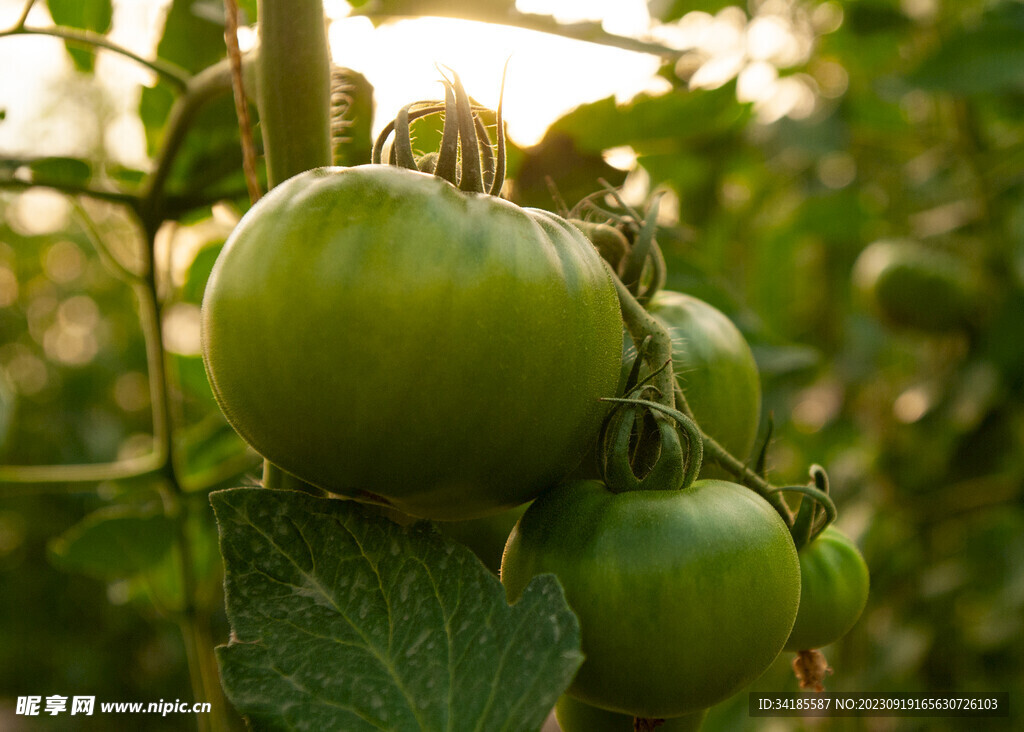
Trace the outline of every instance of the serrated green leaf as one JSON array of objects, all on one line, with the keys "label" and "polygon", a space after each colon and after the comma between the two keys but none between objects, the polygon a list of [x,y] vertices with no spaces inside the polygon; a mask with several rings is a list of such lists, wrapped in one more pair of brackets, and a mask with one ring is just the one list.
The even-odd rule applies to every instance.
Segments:
[{"label": "serrated green leaf", "polygon": [[170,550],[174,540],[174,523],[162,513],[146,512],[133,508],[119,506],[94,512],[50,543],[50,555],[56,565],[64,569],[106,579],[127,577],[156,566],[164,560]]},{"label": "serrated green leaf", "polygon": [[[111,0],[46,0],[51,17],[56,25],[102,33],[110,31],[113,13]],[[89,72],[94,69],[94,52],[66,43],[65,45],[75,65],[79,70]]]},{"label": "serrated green leaf", "polygon": [[44,182],[48,184],[63,185],[84,185],[90,180],[92,173],[91,165],[86,161],[74,158],[64,157],[50,157],[34,160],[29,165],[34,182]]},{"label": "serrated green leaf", "polygon": [[536,731],[580,664],[579,627],[555,578],[549,575],[535,579],[515,606],[509,607],[500,584],[468,550],[442,538],[430,524],[400,527],[353,502],[323,499],[296,492],[241,487],[211,494],[224,556],[228,616],[233,629],[233,642],[218,649],[223,683],[229,697],[256,730],[483,730]]}]

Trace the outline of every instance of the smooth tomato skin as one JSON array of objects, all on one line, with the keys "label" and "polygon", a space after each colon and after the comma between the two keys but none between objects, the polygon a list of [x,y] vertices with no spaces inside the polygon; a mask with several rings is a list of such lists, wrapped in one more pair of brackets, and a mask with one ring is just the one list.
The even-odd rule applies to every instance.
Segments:
[{"label": "smooth tomato skin", "polygon": [[340,494],[374,493],[413,516],[450,520],[480,516],[521,504],[555,483],[576,465],[599,429],[606,406],[598,399],[613,395],[619,373],[621,318],[613,283],[591,244],[563,219],[492,197],[463,193],[439,178],[386,165],[309,170],[278,185],[242,218],[217,261],[204,297],[202,319],[204,361],[215,394],[231,425],[263,456],[303,480]]},{"label": "smooth tomato skin", "polygon": [[769,504],[747,488],[720,480],[699,480],[684,490],[635,491],[615,494],[599,481],[580,481],[562,485],[535,500],[508,538],[500,574],[510,600],[517,599],[533,575],[551,572],[557,576],[580,623],[585,660],[567,693],[582,701],[611,711],[651,718],[669,718],[704,709],[736,693],[763,672],[782,650],[796,617],[800,594],[799,561],[786,525]]},{"label": "smooth tomato skin", "polygon": [[[673,342],[673,368],[676,378],[701,429],[742,462],[751,454],[759,423],[762,397],[758,369],[750,348],[740,331],[727,316],[709,304],[695,297],[672,291],[658,291],[647,306],[650,313],[668,330]],[[700,477],[729,477],[726,473],[708,461]]]},{"label": "smooth tomato skin", "polygon": [[869,591],[869,570],[857,547],[848,537],[830,525],[812,542],[799,550],[802,591],[798,616],[784,650],[793,651],[817,649],[839,640],[851,629],[859,618],[866,604]]},{"label": "smooth tomato skin", "polygon": [[[634,728],[634,716],[605,710],[586,704],[568,695],[562,695],[556,704],[555,715],[562,732],[632,732]],[[684,716],[667,719],[657,728],[658,732],[697,732],[707,715],[707,710],[700,710]]]}]

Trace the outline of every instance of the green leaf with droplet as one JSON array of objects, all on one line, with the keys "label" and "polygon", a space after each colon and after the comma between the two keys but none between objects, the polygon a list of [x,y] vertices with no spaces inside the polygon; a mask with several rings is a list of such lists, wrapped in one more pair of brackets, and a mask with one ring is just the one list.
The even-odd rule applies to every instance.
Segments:
[{"label": "green leaf with droplet", "polygon": [[566,604],[561,588],[551,574],[534,580],[516,605],[508,606],[502,586],[468,550],[442,537],[433,526],[424,522],[402,528],[355,502],[317,498],[303,493],[239,487],[210,494],[221,536],[231,643],[217,649],[223,684],[230,699],[256,730],[377,730],[518,731],[539,729],[561,691],[566,688],[582,660],[578,622]]}]

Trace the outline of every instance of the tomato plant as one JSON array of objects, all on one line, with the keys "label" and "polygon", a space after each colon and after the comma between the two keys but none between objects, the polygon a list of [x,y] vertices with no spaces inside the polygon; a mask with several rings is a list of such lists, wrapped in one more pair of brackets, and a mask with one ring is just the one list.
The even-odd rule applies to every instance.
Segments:
[{"label": "tomato plant", "polygon": [[204,356],[213,389],[230,422],[248,442],[273,463],[309,482],[340,494],[375,493],[413,515],[445,519],[466,518],[510,507],[531,499],[574,467],[603,417],[602,397],[613,394],[618,377],[621,324],[614,290],[595,250],[579,232],[552,213],[522,209],[496,197],[463,194],[442,178],[389,166],[308,171],[281,184],[248,213],[229,239],[212,274],[203,304]]},{"label": "tomato plant", "polygon": [[[98,511],[50,545],[54,562],[114,582],[112,595],[147,601],[182,630],[196,698],[226,694],[254,729],[538,729],[555,704],[563,730],[696,730],[713,706],[742,690],[786,648],[829,642],[854,624],[867,592],[866,566],[853,544],[826,525],[837,513],[825,486],[772,486],[765,471],[767,444],[748,465],[761,408],[761,381],[748,343],[728,317],[697,297],[743,227],[762,225],[740,209],[763,198],[755,156],[699,183],[700,195],[677,199],[686,218],[678,222],[656,189],[638,211],[600,177],[610,151],[635,140],[612,140],[620,107],[588,107],[605,119],[580,136],[571,113],[538,150],[519,149],[510,187],[501,108],[485,110],[468,95],[453,71],[441,71],[444,98],[404,106],[373,145],[352,144],[356,123],[370,130],[372,99],[357,100],[355,73],[330,68],[321,2],[259,1],[259,43],[243,56],[236,43],[236,2],[225,4],[229,59],[219,60],[224,27],[204,21],[218,44],[207,68],[192,52],[193,1],[169,2],[170,42],[150,62],[102,37],[111,25],[110,0],[83,0],[81,15],[51,0],[51,19],[84,27],[37,29],[31,0],[7,35],[54,35],[72,43],[76,64],[91,65],[79,46],[92,44],[142,63],[160,78],[140,103],[153,170],[125,171],[72,159],[4,159],[0,183],[50,186],[128,209],[145,246],[105,243],[105,216],[75,202],[81,230],[73,232],[137,298],[141,327],[134,373],[109,388],[122,410],[139,413],[115,463],[46,467],[0,465],[2,481],[103,485],[87,501],[123,504]],[[48,240],[30,257],[36,269],[10,297],[10,245],[0,245],[4,324],[24,313],[29,339],[71,370],[91,347],[96,314],[72,284],[98,281]],[[720,168],[674,154],[706,138],[702,117],[738,131],[736,108],[681,88],[627,105],[666,133],[637,132],[640,167],[683,189]],[[526,206],[532,179],[563,168],[601,190],[559,215]],[[46,386],[28,345],[0,348],[18,389],[18,411],[51,398]],[[158,234],[216,220],[217,236],[158,246]],[[736,208],[736,230],[706,221],[696,208],[719,197]],[[767,348],[766,382],[792,367],[794,353]],[[226,125],[197,115],[213,98],[230,110],[228,90],[237,104]],[[266,165],[263,173],[245,95],[255,92]],[[413,149],[432,137],[415,120],[441,115],[438,150]],[[833,406],[812,394],[799,403],[808,425]],[[956,280],[947,262],[920,287],[930,297],[944,296],[935,282]],[[845,158],[820,166],[825,187],[843,182]],[[208,727],[227,730],[238,724],[224,699]],[[604,38],[646,53],[678,55],[652,42]],[[814,498],[796,516],[781,496],[794,489]],[[974,304],[957,310],[951,329],[973,328]],[[16,545],[23,525],[3,512],[0,529]],[[0,449],[13,417],[0,392]],[[590,454],[600,481],[570,472]],[[207,153],[224,139],[231,144],[230,164]],[[226,219],[251,204],[228,238]],[[764,255],[790,255],[779,236]],[[252,486],[256,460],[263,461],[263,484]],[[775,335],[750,329],[762,349]],[[501,574],[499,582],[460,543]],[[223,605],[231,629],[217,627]],[[21,313],[23,291],[36,301]],[[667,259],[655,236],[675,249]]]}]

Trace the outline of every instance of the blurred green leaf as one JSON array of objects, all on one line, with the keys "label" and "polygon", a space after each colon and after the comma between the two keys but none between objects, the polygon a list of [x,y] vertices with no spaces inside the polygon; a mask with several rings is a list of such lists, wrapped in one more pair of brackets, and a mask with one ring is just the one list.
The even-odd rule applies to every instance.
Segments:
[{"label": "blurred green leaf", "polygon": [[[110,30],[113,13],[111,0],[47,0],[47,5],[55,25],[91,31],[104,34]],[[90,49],[85,49],[66,41],[66,47],[77,69],[81,71],[90,72],[94,69],[95,53]]]},{"label": "blurred green leaf", "polygon": [[213,401],[213,394],[208,381],[201,356],[194,355],[170,354],[170,359],[174,366],[177,378],[183,391],[193,397],[197,397],[207,401]]},{"label": "blurred green leaf", "polygon": [[251,25],[257,23],[257,0],[239,0],[238,5],[243,14],[243,18],[240,18],[240,23]]},{"label": "blurred green leaf", "polygon": [[206,286],[214,265],[223,246],[224,241],[216,241],[206,245],[199,250],[187,272],[181,295],[183,300],[197,305],[201,303]]},{"label": "blurred green leaf", "polygon": [[508,607],[502,586],[467,549],[442,538],[429,523],[402,528],[350,501],[320,499],[302,493],[254,488],[221,491],[210,495],[220,532],[232,642],[217,649],[222,680],[229,697],[256,730],[319,729],[372,730],[376,729],[537,730],[581,663],[578,625],[554,576],[536,577],[517,604]]},{"label": "blurred green leaf", "polygon": [[157,48],[157,56],[192,72],[197,72],[217,62],[226,55],[224,36],[224,16],[223,3],[216,0],[174,0],[167,15],[163,34]]},{"label": "blurred green leaf", "polygon": [[531,206],[554,211],[558,205],[556,195],[569,208],[586,196],[600,189],[599,179],[604,179],[614,186],[620,185],[625,179],[625,172],[608,165],[599,153],[580,151],[569,135],[549,130],[541,142],[532,148],[524,150],[514,174],[516,184],[513,195],[515,202],[522,206]]},{"label": "blurred green leaf", "polygon": [[92,175],[92,167],[90,163],[80,159],[65,157],[50,157],[32,161],[29,166],[33,181],[56,185],[84,185],[89,182]]},{"label": "blurred green leaf", "polygon": [[199,483],[197,490],[253,482],[246,479],[246,475],[256,473],[262,461],[217,411],[204,421],[192,426],[184,431],[181,440],[185,460],[184,479],[187,484]]},{"label": "blurred green leaf", "polygon": [[143,88],[141,93],[138,112],[146,132],[147,149],[149,156],[155,156],[162,141],[164,124],[174,103],[175,95],[166,84],[158,84],[154,86]]},{"label": "blurred green leaf", "polygon": [[174,522],[161,513],[143,511],[125,506],[114,506],[94,512],[50,543],[50,556],[60,568],[105,579],[128,577],[153,567],[163,561],[174,541]]},{"label": "blurred green leaf", "polygon": [[906,78],[910,84],[932,91],[944,91],[957,94],[974,95],[1003,91],[1024,91],[1024,5],[1016,3],[1002,3],[985,15],[976,27],[959,28],[949,37]]},{"label": "blurred green leaf", "polygon": [[691,92],[680,90],[657,96],[641,95],[624,105],[618,105],[612,96],[590,104],[582,105],[555,122],[548,132],[569,134],[582,151],[599,152],[618,146],[630,145],[641,153],[648,151],[663,153],[665,143],[678,150],[688,145],[700,145],[710,138],[740,129],[749,119],[748,106],[737,104],[733,85],[716,90]]}]

